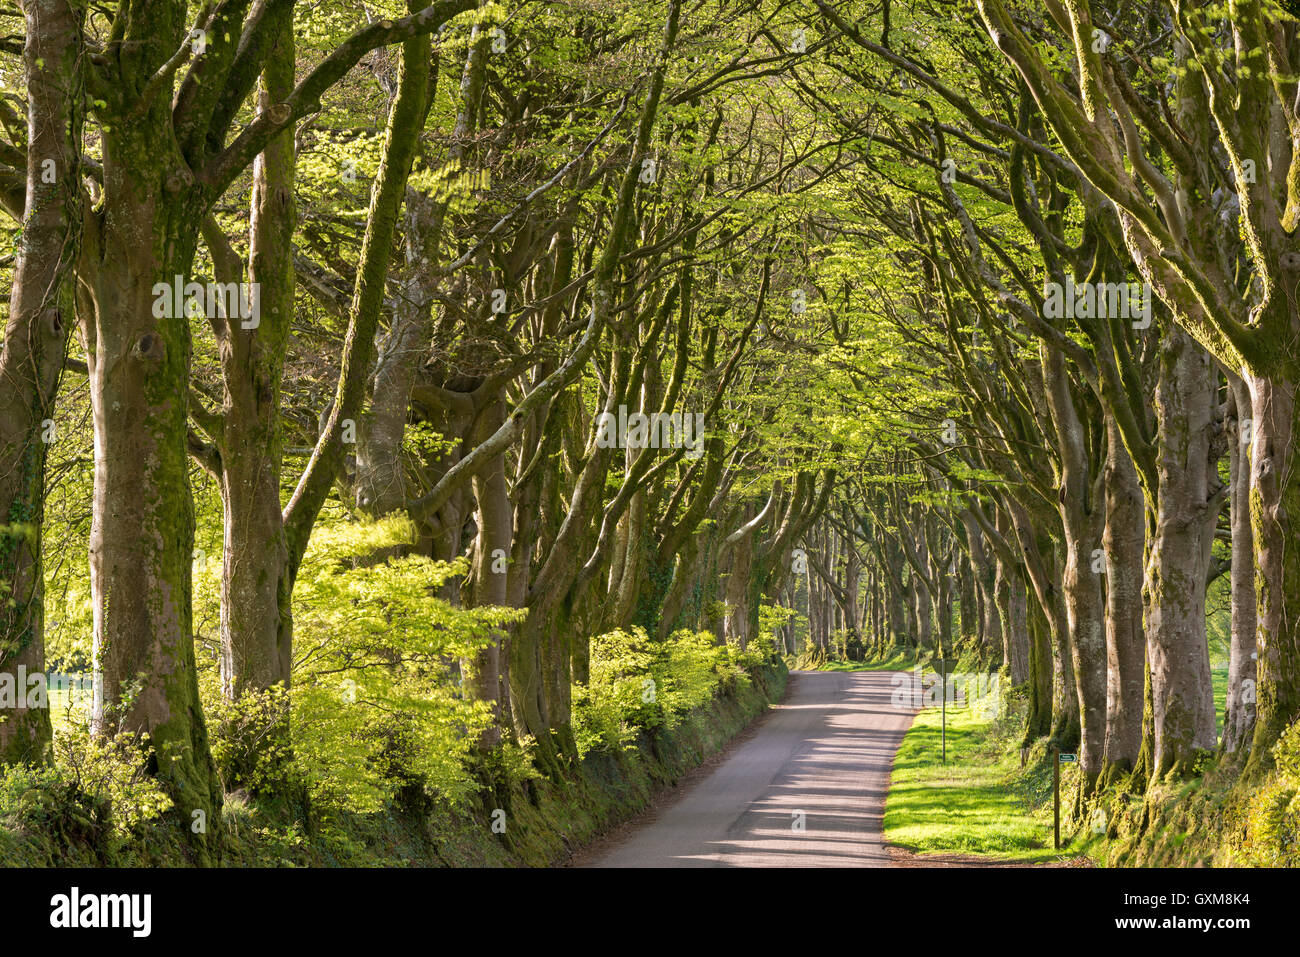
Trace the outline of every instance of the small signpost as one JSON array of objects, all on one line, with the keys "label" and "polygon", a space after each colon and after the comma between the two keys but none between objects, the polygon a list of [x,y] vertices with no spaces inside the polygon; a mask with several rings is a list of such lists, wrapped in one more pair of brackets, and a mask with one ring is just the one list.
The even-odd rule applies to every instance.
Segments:
[{"label": "small signpost", "polygon": [[1054,849],[1059,851],[1060,847],[1060,764],[1065,763],[1077,763],[1077,755],[1073,753],[1062,753],[1056,750],[1053,768],[1054,814]]},{"label": "small signpost", "polygon": [[946,764],[946,710],[947,688],[947,677],[953,673],[957,663],[956,659],[935,658],[931,660],[930,664],[936,671],[940,680],[942,690],[941,707],[941,733],[942,763]]}]

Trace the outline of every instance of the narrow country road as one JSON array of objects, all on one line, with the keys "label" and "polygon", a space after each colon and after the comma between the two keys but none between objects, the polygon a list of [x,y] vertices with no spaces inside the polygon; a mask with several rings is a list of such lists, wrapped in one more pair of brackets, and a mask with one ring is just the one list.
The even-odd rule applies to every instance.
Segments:
[{"label": "narrow country road", "polygon": [[596,867],[801,866],[889,866],[881,825],[893,757],[916,712],[891,707],[894,672],[792,672],[788,696],[765,717],[754,735],[734,749],[714,770],[673,797],[653,821],[630,830],[583,864]]}]

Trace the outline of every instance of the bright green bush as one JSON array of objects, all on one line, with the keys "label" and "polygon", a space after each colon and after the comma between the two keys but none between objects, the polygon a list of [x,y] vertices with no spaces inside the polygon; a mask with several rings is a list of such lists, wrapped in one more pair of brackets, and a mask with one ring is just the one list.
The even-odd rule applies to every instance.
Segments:
[{"label": "bright green bush", "polygon": [[[464,560],[446,564],[416,554],[369,563],[367,557],[410,542],[415,532],[407,519],[392,518],[372,523],[325,521],[314,531],[294,592],[295,658],[291,692],[274,691],[233,704],[222,701],[213,668],[204,678],[205,710],[213,717],[213,756],[224,773],[251,757],[256,764],[250,785],[265,791],[303,786],[316,809],[346,808],[363,813],[379,811],[401,792],[420,788],[432,798],[452,806],[464,801],[479,787],[469,768],[478,736],[491,720],[486,705],[463,697],[456,679],[456,662],[474,656],[519,611],[495,608],[461,609],[437,596],[444,583],[467,572]],[[272,728],[288,714],[292,761],[286,765],[287,752],[275,748],[249,755],[246,742],[258,740],[257,728]]]},{"label": "bright green bush", "polygon": [[15,835],[33,834],[47,847],[86,847],[105,861],[119,845],[138,835],[140,826],[168,811],[173,804],[148,770],[149,760],[143,744],[126,734],[102,739],[92,735],[84,722],[68,722],[55,737],[51,763],[42,767],[0,766],[0,831]]},{"label": "bright green bush", "polygon": [[580,755],[593,750],[616,751],[628,747],[640,732],[675,727],[686,713],[705,704],[722,690],[749,680],[745,668],[763,657],[760,651],[741,652],[717,641],[710,633],[679,630],[664,642],[651,641],[641,627],[616,630],[590,639],[589,682],[573,689],[573,728]]}]

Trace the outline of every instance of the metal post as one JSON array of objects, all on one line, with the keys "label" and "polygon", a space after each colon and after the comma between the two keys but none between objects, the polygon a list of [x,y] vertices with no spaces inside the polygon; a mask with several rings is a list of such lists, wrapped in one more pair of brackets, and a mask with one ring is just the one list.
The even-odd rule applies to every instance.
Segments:
[{"label": "metal post", "polygon": [[946,675],[941,672],[940,676],[942,688],[941,721],[942,763],[946,765]]}]

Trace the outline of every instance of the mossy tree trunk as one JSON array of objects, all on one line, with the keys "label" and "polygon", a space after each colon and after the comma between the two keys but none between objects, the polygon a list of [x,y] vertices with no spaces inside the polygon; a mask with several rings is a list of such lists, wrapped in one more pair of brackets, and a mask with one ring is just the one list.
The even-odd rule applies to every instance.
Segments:
[{"label": "mossy tree trunk", "polygon": [[[211,758],[197,686],[191,616],[191,571],[194,525],[187,443],[190,342],[189,319],[172,308],[155,310],[155,283],[171,288],[176,276],[189,277],[197,238],[195,210],[203,205],[171,133],[168,101],[158,97],[143,117],[130,121],[125,109],[113,110],[116,121],[104,136],[104,199],[94,239],[94,312],[81,320],[91,382],[95,457],[92,525],[90,543],[96,677],[93,725],[99,733],[126,732],[149,736],[154,771],[166,786],[182,824],[203,823],[190,831],[200,862],[212,860],[220,824],[221,790]],[[141,61],[146,77],[172,54],[182,30],[181,10],[172,8],[173,18],[157,21],[124,58]]]},{"label": "mossy tree trunk", "polygon": [[1143,626],[1142,573],[1144,556],[1146,508],[1137,472],[1113,417],[1107,422],[1106,525],[1103,538],[1106,567],[1106,635],[1107,687],[1105,764],[1119,772],[1131,770],[1138,760],[1142,742],[1143,689],[1145,677],[1145,644]]},{"label": "mossy tree trunk", "polygon": [[[1274,376],[1252,376],[1248,379],[1252,398],[1254,442],[1251,449],[1251,512],[1256,568],[1258,674],[1255,728],[1248,770],[1271,766],[1271,747],[1283,730],[1300,716],[1300,588],[1300,550],[1295,546],[1300,534],[1300,444],[1297,440],[1296,396],[1300,375],[1280,371]],[[1300,312],[1293,301],[1289,336],[1300,336]],[[1298,261],[1294,275],[1300,278],[1300,253],[1294,253]]]},{"label": "mossy tree trunk", "polygon": [[1254,575],[1254,547],[1251,521],[1250,488],[1251,401],[1247,385],[1238,377],[1230,375],[1231,413],[1229,425],[1225,430],[1229,441],[1231,550],[1230,584],[1231,626],[1228,682],[1221,744],[1226,753],[1234,753],[1247,746],[1254,728],[1257,673],[1257,614]]},{"label": "mossy tree trunk", "polygon": [[1101,571],[1093,555],[1100,546],[1106,517],[1102,484],[1105,469],[1097,468],[1091,452],[1096,445],[1089,434],[1094,423],[1079,414],[1062,352],[1044,343],[1040,344],[1045,393],[1056,433],[1060,470],[1058,504],[1064,534],[1062,592],[1068,626],[1068,648],[1058,652],[1063,665],[1067,653],[1073,669],[1080,733],[1080,766],[1087,787],[1091,787],[1103,770],[1106,721],[1106,682],[1105,610]]},{"label": "mossy tree trunk", "polygon": [[1205,592],[1218,513],[1227,490],[1218,481],[1217,463],[1222,451],[1218,426],[1215,375],[1209,355],[1172,322],[1166,329],[1160,345],[1160,371],[1156,391],[1159,490],[1156,519],[1146,572],[1146,634],[1151,671],[1154,730],[1153,773],[1158,776],[1168,771],[1189,769],[1199,753],[1215,748],[1216,726],[1205,619]]},{"label": "mossy tree trunk", "polygon": [[84,96],[82,27],[86,8],[75,0],[30,0],[22,6],[27,27],[24,54],[28,99],[25,192],[2,198],[6,211],[23,221],[17,244],[7,323],[0,358],[0,676],[13,684],[14,707],[0,714],[0,763],[41,762],[52,735],[48,707],[27,707],[32,676],[45,676],[42,543],[46,453],[59,424],[54,419],[55,396],[75,315],[75,270],[79,252],[83,202],[81,178],[82,101]]},{"label": "mossy tree trunk", "polygon": [[[280,401],[285,352],[294,315],[295,288],[293,258],[295,154],[291,128],[277,135],[254,162],[251,193],[248,282],[257,284],[259,312],[255,323],[230,318],[216,327],[225,395],[219,423],[213,424],[224,512],[221,600],[221,672],[224,695],[234,701],[247,690],[263,691],[278,685],[288,689],[292,659],[292,591],[280,499],[282,448]],[[295,60],[291,19],[282,13],[273,25],[272,47],[264,68],[258,106],[263,112],[284,101],[293,89]],[[213,223],[203,230],[220,279],[238,281],[238,257],[220,248],[223,238]]]}]

